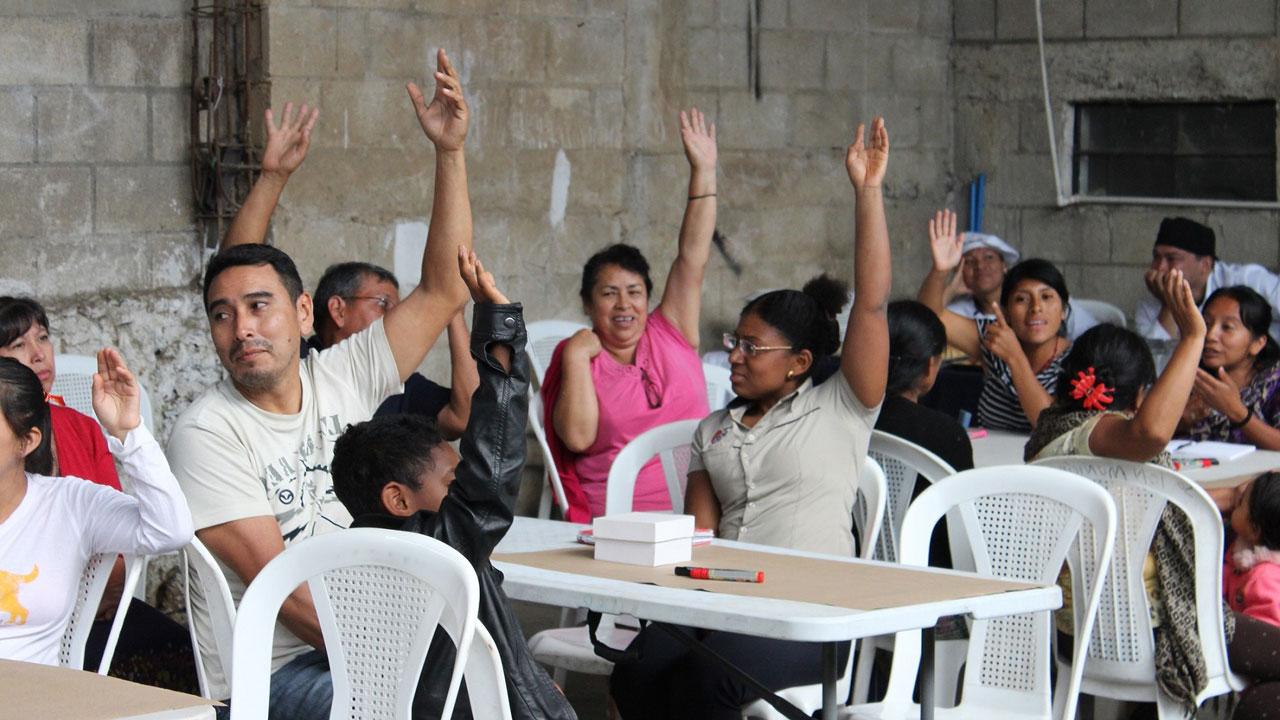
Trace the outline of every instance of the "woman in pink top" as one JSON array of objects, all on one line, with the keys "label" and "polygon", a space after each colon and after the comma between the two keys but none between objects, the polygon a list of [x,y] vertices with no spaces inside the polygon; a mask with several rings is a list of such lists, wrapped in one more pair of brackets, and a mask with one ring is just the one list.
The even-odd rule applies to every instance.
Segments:
[{"label": "woman in pink top", "polygon": [[1280,473],[1268,472],[1239,488],[1229,516],[1236,538],[1228,552],[1223,571],[1224,598],[1233,610],[1280,627]]},{"label": "woman in pink top", "polygon": [[[592,326],[561,343],[554,353],[542,387],[548,440],[570,505],[567,519],[583,523],[604,512],[606,479],[614,458],[627,443],[650,428],[679,420],[701,418],[708,414],[705,382],[697,350],[702,283],[716,221],[716,129],[695,109],[680,115],[682,143],[691,169],[687,203],[679,239],[679,249],[657,309],[648,307],[652,288],[648,263],[637,248],[619,243],[596,253],[584,266],[580,295]],[[655,459],[644,467],[636,480],[634,510],[671,509],[670,500],[660,465]]]}]

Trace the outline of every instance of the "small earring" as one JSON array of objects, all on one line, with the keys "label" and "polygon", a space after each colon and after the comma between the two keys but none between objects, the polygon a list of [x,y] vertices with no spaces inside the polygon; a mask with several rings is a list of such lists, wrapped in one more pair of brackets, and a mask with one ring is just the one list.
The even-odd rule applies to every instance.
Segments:
[{"label": "small earring", "polygon": [[793,370],[788,370],[786,377],[788,380],[793,378],[794,372]]}]

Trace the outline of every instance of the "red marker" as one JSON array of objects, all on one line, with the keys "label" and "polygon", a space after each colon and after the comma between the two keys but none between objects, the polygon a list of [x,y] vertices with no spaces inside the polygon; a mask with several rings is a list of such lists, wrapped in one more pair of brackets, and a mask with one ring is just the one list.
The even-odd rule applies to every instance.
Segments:
[{"label": "red marker", "polygon": [[676,575],[702,580],[712,580],[757,583],[764,583],[764,571],[758,571],[682,566],[677,566],[674,570]]},{"label": "red marker", "polygon": [[1175,460],[1172,464],[1175,471],[1179,471],[1185,469],[1201,469],[1219,465],[1219,460],[1212,458],[1196,458],[1192,459]]}]

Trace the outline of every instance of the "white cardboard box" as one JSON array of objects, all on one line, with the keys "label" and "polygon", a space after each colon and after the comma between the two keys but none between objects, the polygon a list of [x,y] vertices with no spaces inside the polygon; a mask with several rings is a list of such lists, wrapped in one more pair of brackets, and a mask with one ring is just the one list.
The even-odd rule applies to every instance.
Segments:
[{"label": "white cardboard box", "polygon": [[596,517],[593,524],[593,535],[598,540],[619,540],[654,543],[678,539],[690,539],[694,534],[694,517],[690,515],[675,515],[670,513],[652,512],[633,512]]},{"label": "white cardboard box", "polygon": [[643,542],[597,538],[594,547],[594,559],[599,560],[651,567],[687,562],[691,559],[692,538],[687,537],[657,542]]}]

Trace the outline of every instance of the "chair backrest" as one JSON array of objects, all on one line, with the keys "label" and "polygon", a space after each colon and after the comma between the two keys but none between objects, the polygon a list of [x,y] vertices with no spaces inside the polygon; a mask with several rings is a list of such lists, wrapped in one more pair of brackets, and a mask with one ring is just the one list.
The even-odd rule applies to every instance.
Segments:
[{"label": "chair backrest", "polygon": [[526,350],[530,358],[535,380],[540,387],[557,344],[581,330],[590,327],[579,322],[560,320],[543,320],[527,324],[526,331],[528,340]]},{"label": "chair backrest", "polygon": [[632,511],[636,479],[640,470],[657,455],[662,467],[674,512],[682,513],[693,437],[700,420],[682,420],[651,428],[633,439],[618,453],[612,465],[607,479],[605,515]]},{"label": "chair backrest", "polygon": [[1124,311],[1109,302],[1095,299],[1079,298],[1072,297],[1071,303],[1094,316],[1101,323],[1110,323],[1122,327],[1127,327],[1127,321]]},{"label": "chair backrest", "polygon": [[302,582],[307,581],[322,630],[333,683],[333,719],[354,717],[408,720],[425,656],[438,626],[445,629],[458,649],[441,717],[451,717],[476,630],[479,595],[477,578],[471,564],[453,548],[426,536],[393,530],[361,528],[323,534],[293,544],[267,564],[246,590],[238,611],[233,638],[232,720],[259,719],[267,716],[274,628],[281,604]]},{"label": "chair backrest", "polygon": [[[214,557],[198,539],[194,539],[182,550],[184,586],[186,591],[186,609],[190,636],[201,695],[210,700],[223,700],[229,697],[229,685],[233,658],[232,643],[236,614],[236,608],[226,578]],[[196,622],[207,622],[213,643],[211,648],[202,648]],[[193,592],[203,599],[204,616],[198,620],[193,605]],[[217,675],[223,679],[215,683],[210,674],[210,667],[217,667]]]},{"label": "chair backrest", "polygon": [[1070,456],[1040,460],[1035,465],[1058,468],[1089,478],[1107,490],[1116,503],[1119,526],[1113,560],[1102,581],[1102,596],[1084,671],[1084,686],[1097,681],[1110,687],[1128,685],[1150,691],[1148,699],[1154,700],[1155,678],[1154,644],[1148,599],[1143,583],[1143,568],[1159,522],[1168,503],[1173,505],[1189,518],[1194,533],[1194,577],[1198,629],[1209,681],[1203,697],[1224,693],[1235,681],[1228,668],[1222,618],[1222,563],[1224,539],[1221,517],[1214,502],[1200,486],[1174,471],[1151,464],[1092,457]]},{"label": "chair backrest", "polygon": [[[115,553],[99,553],[91,556],[81,576],[77,589],[71,615],[61,640],[59,651],[59,665],[79,670],[83,668],[86,645],[95,616],[116,558]],[[122,599],[122,603],[127,605],[128,597]]]},{"label": "chair backrest", "polygon": [[719,365],[703,363],[703,370],[706,386],[709,410],[713,412],[725,408],[735,397],[731,384],[730,375],[730,370]]},{"label": "chair backrest", "polygon": [[468,657],[464,675],[473,718],[491,718],[495,720],[510,720],[511,716],[509,697],[500,656],[493,638],[482,623],[477,622],[470,653]]},{"label": "chair backrest", "polygon": [[[534,436],[542,456],[547,480],[552,492],[551,497],[559,507],[563,516],[567,515],[569,508],[561,480],[550,449],[543,423],[544,408],[540,391],[531,388],[528,406],[528,425]],[[544,502],[540,504],[539,517],[549,517],[550,503]],[[545,488],[543,488],[543,497],[547,497]]]},{"label": "chair backrest", "polygon": [[872,560],[879,546],[879,539],[884,529],[883,520],[885,516],[888,493],[886,474],[878,462],[870,456],[864,459],[863,469],[860,474],[854,511],[855,531],[858,535],[859,558]]},{"label": "chair backrest", "polygon": [[[1073,718],[1084,659],[1101,591],[1100,580],[1109,567],[1117,517],[1113,501],[1106,491],[1086,478],[1054,468],[1018,465],[989,467],[961,472],[933,484],[916,498],[908,510],[901,529],[900,560],[909,565],[927,565],[930,540],[935,525],[951,511],[959,521],[948,526],[949,532],[966,534],[978,573],[1041,585],[1055,583],[1065,560],[1071,569],[1076,648],[1073,654],[1072,677],[1056,708],[1051,705],[1050,670],[1050,615],[1049,611],[972,622],[962,702],[1004,708],[1012,715],[1048,717],[1053,708],[1057,718]],[[920,655],[919,631],[897,634],[887,701],[910,703]]]},{"label": "chair backrest", "polygon": [[902,522],[913,497],[913,493],[918,477],[922,476],[931,484],[955,474],[954,468],[932,452],[916,444],[891,434],[878,430],[873,430],[869,448],[869,456],[875,460],[883,471],[887,485],[885,514],[876,549],[874,559],[898,562],[898,546]]},{"label": "chair backrest", "polygon": [[[95,357],[82,355],[67,354],[55,356],[56,375],[51,390],[53,394],[63,397],[68,407],[97,420],[92,404],[92,377],[97,371],[97,361]],[[154,431],[152,409],[147,390],[139,382],[141,419],[144,425],[150,430]]]}]

